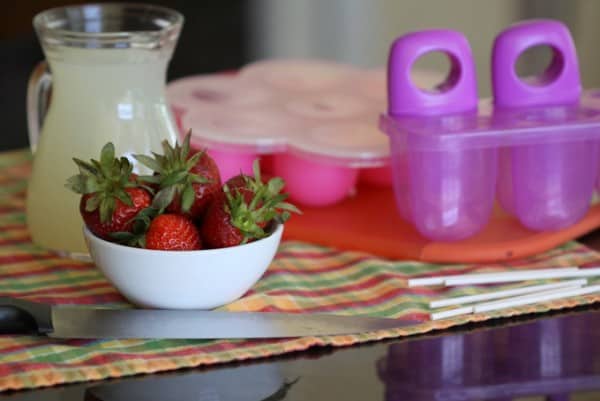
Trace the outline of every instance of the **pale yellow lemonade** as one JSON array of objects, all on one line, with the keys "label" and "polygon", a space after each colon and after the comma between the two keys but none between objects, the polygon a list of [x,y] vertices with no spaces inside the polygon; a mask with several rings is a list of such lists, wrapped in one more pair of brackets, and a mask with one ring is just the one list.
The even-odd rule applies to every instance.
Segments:
[{"label": "pale yellow lemonade", "polygon": [[88,161],[92,158],[98,159],[102,146],[109,141],[114,143],[117,155],[125,155],[132,160],[131,154],[156,152],[161,150],[161,140],[168,139],[172,144],[176,141],[177,131],[164,96],[164,84],[168,57],[156,50],[152,51],[140,49],[97,49],[61,48],[57,50],[46,50],[53,80],[52,97],[34,158],[33,169],[28,188],[27,205],[27,218],[29,230],[35,243],[50,249],[74,253],[87,252],[82,233],[83,224],[79,211],[80,196],[65,188],[66,179],[78,171],[72,159],[76,157]]}]

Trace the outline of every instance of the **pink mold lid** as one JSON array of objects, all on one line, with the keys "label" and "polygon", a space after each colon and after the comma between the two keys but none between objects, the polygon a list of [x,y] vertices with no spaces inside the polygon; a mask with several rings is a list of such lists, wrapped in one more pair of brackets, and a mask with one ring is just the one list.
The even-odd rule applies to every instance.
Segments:
[{"label": "pink mold lid", "polygon": [[[192,129],[194,145],[215,149],[262,154],[289,152],[315,160],[351,167],[375,167],[389,164],[389,141],[377,128],[377,121],[381,110],[386,107],[386,78],[384,69],[363,69],[337,63],[311,60],[268,60],[250,64],[235,74],[228,75],[220,74],[187,77],[171,82],[167,89],[168,100],[174,109],[183,130]],[[419,77],[423,82],[437,79],[437,74],[422,72]]]}]

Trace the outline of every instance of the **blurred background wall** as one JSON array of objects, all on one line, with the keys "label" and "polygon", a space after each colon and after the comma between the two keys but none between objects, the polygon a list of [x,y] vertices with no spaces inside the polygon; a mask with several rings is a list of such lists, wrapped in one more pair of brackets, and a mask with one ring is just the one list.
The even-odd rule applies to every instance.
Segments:
[{"label": "blurred background wall", "polygon": [[[289,0],[206,0],[202,1],[178,0],[146,1],[174,8],[185,14],[186,23],[169,70],[168,80],[187,75],[234,69],[254,60],[273,57],[314,58],[333,60],[368,67],[385,66],[388,48],[394,38],[408,31],[431,28],[450,28],[463,31],[471,42],[478,69],[480,95],[489,96],[489,56],[494,35],[511,23],[526,18],[556,18],[566,23],[571,30],[578,49],[583,82],[585,87],[600,86],[600,53],[596,50],[600,29],[597,23],[600,12],[600,1],[584,0]],[[0,115],[5,129],[0,138],[0,148],[14,148],[27,146],[25,116],[25,89],[29,72],[43,57],[31,27],[31,20],[36,13],[46,8],[83,1],[35,0],[4,2],[9,7],[0,17]],[[549,52],[539,50],[518,64],[524,74],[539,72],[549,60]],[[448,67],[443,57],[428,57],[418,67],[444,71]]]},{"label": "blurred background wall", "polygon": [[[448,28],[462,31],[471,43],[478,70],[480,94],[487,97],[490,93],[489,74],[490,52],[495,35],[511,23],[524,19],[535,18],[553,18],[561,20],[569,26],[579,51],[580,64],[584,86],[600,86],[600,53],[597,48],[600,31],[597,20],[600,15],[600,1],[578,0],[416,0],[412,1],[384,0],[254,0],[249,10],[249,30],[248,55],[251,60],[269,57],[315,57],[340,61],[370,67],[385,66],[390,43],[401,34],[411,31],[434,28]],[[541,50],[529,56],[523,66],[523,73],[534,73],[542,69],[549,60],[549,54]],[[431,69],[446,68],[439,58],[430,58],[429,62],[424,62],[421,67]]]}]

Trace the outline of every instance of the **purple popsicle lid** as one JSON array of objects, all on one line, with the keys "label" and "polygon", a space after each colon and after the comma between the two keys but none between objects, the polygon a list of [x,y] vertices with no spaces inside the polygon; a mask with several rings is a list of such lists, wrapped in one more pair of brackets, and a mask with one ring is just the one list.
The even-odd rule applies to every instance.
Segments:
[{"label": "purple popsicle lid", "polygon": [[[398,38],[391,46],[388,63],[388,111],[390,116],[429,116],[476,111],[478,101],[475,68],[469,43],[462,33],[456,31],[438,29],[409,33]],[[441,52],[447,55],[451,64],[450,71],[445,81],[433,91],[424,90],[417,87],[411,78],[411,70],[415,61],[426,54],[433,52]]]},{"label": "purple popsicle lid", "polygon": [[[529,20],[512,25],[497,36],[494,44],[492,56],[492,78],[495,106],[499,108],[562,105],[574,104],[579,101],[582,91],[581,86],[576,49],[569,31],[563,23],[553,20]],[[516,62],[520,55],[528,49],[542,45],[548,45],[552,50],[552,60],[549,66],[540,76],[527,79],[523,79],[518,76],[515,67]]]}]

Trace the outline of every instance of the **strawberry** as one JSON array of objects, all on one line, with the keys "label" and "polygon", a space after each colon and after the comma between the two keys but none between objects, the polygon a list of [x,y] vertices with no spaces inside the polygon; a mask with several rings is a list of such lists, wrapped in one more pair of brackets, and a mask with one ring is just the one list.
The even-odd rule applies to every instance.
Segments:
[{"label": "strawberry", "polygon": [[224,195],[219,195],[214,201],[209,208],[203,223],[200,229],[203,242],[206,247],[215,248],[220,248],[238,245],[244,242],[244,235],[240,229],[232,224],[226,198]]},{"label": "strawberry", "polygon": [[265,230],[272,221],[283,223],[290,217],[290,212],[301,213],[296,207],[284,201],[288,195],[280,193],[285,183],[279,178],[273,178],[265,184],[261,179],[258,159],[254,164],[254,178],[241,174],[232,178],[225,183],[222,194],[216,197],[205,217],[201,229],[202,240],[205,245],[212,248],[218,248],[234,246],[266,237],[269,233]]},{"label": "strawberry", "polygon": [[244,174],[239,174],[239,175],[231,177],[225,184],[229,191],[232,192],[238,193],[242,195],[246,203],[250,203],[254,196],[255,189],[251,187],[254,178]]},{"label": "strawberry", "polygon": [[98,210],[87,211],[87,206],[91,200],[97,194],[87,194],[83,195],[80,203],[80,212],[87,227],[96,235],[105,239],[112,240],[112,234],[118,232],[132,232],[133,228],[133,220],[141,210],[151,205],[152,198],[148,191],[142,188],[125,188],[124,190],[131,200],[131,204],[127,204],[116,197],[114,209],[108,220],[104,222],[101,221],[101,215]]},{"label": "strawberry", "polygon": [[155,200],[154,206],[161,210],[165,210],[171,213],[184,214],[193,219],[200,219],[205,213],[209,205],[217,193],[221,192],[221,181],[219,171],[215,162],[205,151],[190,153],[190,139],[191,133],[188,133],[182,145],[171,146],[167,141],[163,142],[164,156],[153,153],[154,158],[144,155],[138,155],[134,156],[138,161],[154,171],[154,175],[141,177],[140,180],[158,188]]},{"label": "strawberry", "polygon": [[176,214],[163,214],[154,218],[151,222],[146,233],[145,245],[147,249],[164,250],[197,250],[202,248],[200,233],[191,220],[185,216]]},{"label": "strawberry", "polygon": [[115,158],[115,149],[113,143],[108,143],[102,149],[99,161],[93,159],[88,163],[76,158],[73,159],[79,168],[79,174],[73,176],[68,179],[66,186],[73,191],[83,195],[80,202],[80,212],[87,227],[96,235],[107,240],[111,240],[111,234],[118,232],[131,232],[134,217],[142,210],[150,206],[152,201],[152,196],[146,189],[139,186],[132,171],[133,167],[126,157]]}]

